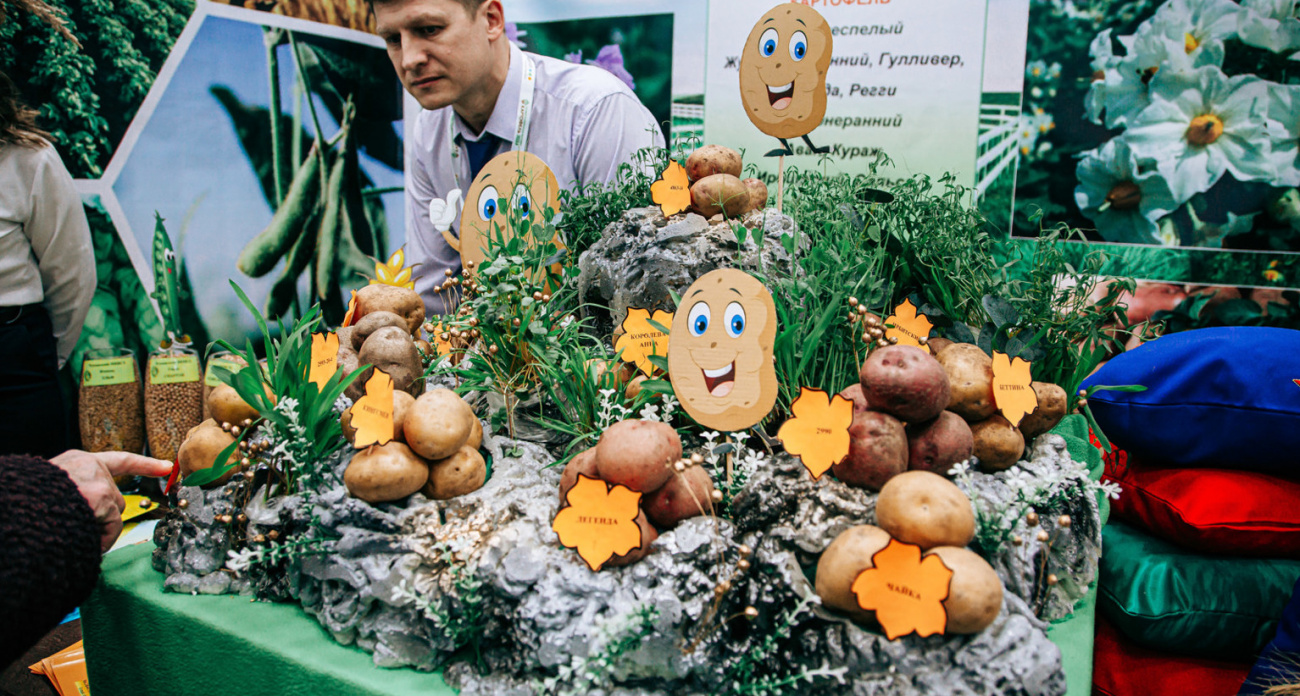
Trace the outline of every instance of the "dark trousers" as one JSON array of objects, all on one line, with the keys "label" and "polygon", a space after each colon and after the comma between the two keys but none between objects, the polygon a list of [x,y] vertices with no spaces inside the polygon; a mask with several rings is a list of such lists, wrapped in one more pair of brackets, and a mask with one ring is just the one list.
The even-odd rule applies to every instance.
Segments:
[{"label": "dark trousers", "polygon": [[57,377],[58,367],[57,348],[49,315],[41,305],[29,305],[24,307],[0,308],[0,454],[29,454],[50,458],[70,448],[70,438],[64,404]]}]

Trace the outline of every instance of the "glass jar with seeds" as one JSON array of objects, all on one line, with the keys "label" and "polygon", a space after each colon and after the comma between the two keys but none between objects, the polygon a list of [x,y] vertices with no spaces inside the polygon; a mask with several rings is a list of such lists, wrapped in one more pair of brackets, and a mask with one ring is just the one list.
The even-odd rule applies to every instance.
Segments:
[{"label": "glass jar with seeds", "polygon": [[151,352],[146,372],[144,394],[146,431],[151,455],[157,458],[174,461],[180,446],[189,430],[201,422],[204,385],[198,354],[190,348],[174,345]]},{"label": "glass jar with seeds", "polygon": [[79,388],[78,417],[82,448],[90,452],[119,451],[138,453],[143,451],[145,433],[140,378],[137,361],[133,352],[126,349],[101,349],[88,351],[83,359]]}]

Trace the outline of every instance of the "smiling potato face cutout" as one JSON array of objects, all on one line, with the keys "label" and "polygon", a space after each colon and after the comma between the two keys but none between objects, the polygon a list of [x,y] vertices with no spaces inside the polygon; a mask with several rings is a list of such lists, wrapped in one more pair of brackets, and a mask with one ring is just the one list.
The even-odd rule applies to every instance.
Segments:
[{"label": "smiling potato face cutout", "polygon": [[740,91],[746,112],[750,119],[763,133],[779,138],[795,138],[809,134],[822,122],[827,107],[826,78],[832,55],[832,28],[817,11],[805,5],[787,2],[772,9],[756,24],[745,44],[739,69]]},{"label": "smiling potato face cutout", "polygon": [[[479,265],[483,262],[490,235],[494,234],[495,226],[499,225],[503,239],[508,240],[516,235],[515,224],[527,218],[536,226],[541,225],[546,206],[559,211],[559,187],[556,177],[547,165],[538,157],[525,151],[511,151],[496,156],[485,164],[467,192],[459,226],[460,240],[452,245],[460,252],[463,267],[468,267],[468,261]],[[499,201],[506,198],[507,208],[502,210]],[[564,248],[558,237],[554,241],[558,247]]]},{"label": "smiling potato face cutout", "polygon": [[686,411],[700,424],[721,431],[733,432],[753,426],[769,413],[775,404],[778,392],[773,355],[777,319],[773,299],[765,287],[754,277],[736,269],[718,269],[698,278],[683,295],[671,327],[668,358],[670,375],[674,390]]}]

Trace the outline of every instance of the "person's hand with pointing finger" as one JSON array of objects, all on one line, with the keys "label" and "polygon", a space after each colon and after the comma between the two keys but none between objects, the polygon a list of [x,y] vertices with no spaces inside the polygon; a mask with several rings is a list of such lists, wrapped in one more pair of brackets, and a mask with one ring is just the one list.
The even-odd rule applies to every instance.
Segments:
[{"label": "person's hand with pointing finger", "polygon": [[90,453],[78,450],[69,450],[49,460],[55,465],[64,470],[76,485],[79,491],[94,512],[95,520],[104,527],[100,545],[104,551],[109,550],[120,534],[123,527],[121,515],[125,507],[125,502],[114,480],[114,476],[133,475],[160,477],[169,475],[173,467],[171,463],[162,460],[124,452]]}]

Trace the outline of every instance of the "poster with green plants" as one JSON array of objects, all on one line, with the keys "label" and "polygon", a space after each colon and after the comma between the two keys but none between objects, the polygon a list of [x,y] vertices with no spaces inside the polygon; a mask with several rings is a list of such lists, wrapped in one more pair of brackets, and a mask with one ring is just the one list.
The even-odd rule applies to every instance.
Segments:
[{"label": "poster with green plants", "polygon": [[1088,245],[1101,245],[1112,257],[1103,272],[1182,284],[1237,285],[1236,294],[1281,299],[1280,289],[1300,285],[1300,168],[1296,165],[1300,123],[1300,11],[1293,1],[1253,0],[1032,0],[1018,144],[1020,155],[1015,181],[988,191],[982,207],[999,226],[1009,227],[1015,237],[1032,238],[1059,222],[1082,230]]}]

